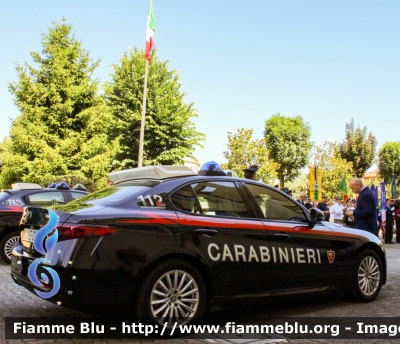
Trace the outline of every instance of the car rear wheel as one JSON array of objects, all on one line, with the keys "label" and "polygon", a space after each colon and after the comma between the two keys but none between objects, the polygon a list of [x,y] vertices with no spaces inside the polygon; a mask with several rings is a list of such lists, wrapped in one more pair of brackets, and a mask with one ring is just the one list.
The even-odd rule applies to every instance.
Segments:
[{"label": "car rear wheel", "polygon": [[354,300],[362,302],[369,302],[375,299],[379,293],[382,285],[383,275],[382,263],[378,255],[373,250],[364,250],[357,255],[353,271],[351,289],[350,287],[349,296]]},{"label": "car rear wheel", "polygon": [[155,266],[146,276],[139,290],[136,300],[136,310],[139,317],[151,319],[154,324],[163,326],[167,322],[167,328],[171,329],[175,324],[179,325],[193,323],[203,315],[206,307],[206,290],[202,275],[199,272],[193,265],[185,261],[179,260],[170,260],[172,261]]},{"label": "car rear wheel", "polygon": [[0,255],[3,260],[8,264],[12,263],[11,262],[11,254],[14,246],[17,241],[18,243],[19,237],[19,233],[17,232],[10,232],[12,233],[7,233],[0,241]]}]

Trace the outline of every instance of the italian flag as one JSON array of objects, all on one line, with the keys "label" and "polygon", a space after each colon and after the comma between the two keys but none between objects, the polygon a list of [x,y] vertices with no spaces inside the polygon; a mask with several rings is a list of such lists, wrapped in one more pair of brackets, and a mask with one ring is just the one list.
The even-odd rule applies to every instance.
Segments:
[{"label": "italian flag", "polygon": [[151,52],[154,46],[153,37],[155,29],[154,22],[153,5],[153,1],[151,0],[149,4],[148,19],[147,23],[146,40],[145,57],[149,62],[151,58]]}]

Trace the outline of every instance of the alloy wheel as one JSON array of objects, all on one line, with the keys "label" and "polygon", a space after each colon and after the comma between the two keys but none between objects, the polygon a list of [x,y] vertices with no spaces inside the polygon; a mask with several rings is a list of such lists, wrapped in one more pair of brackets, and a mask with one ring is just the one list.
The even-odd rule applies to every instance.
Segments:
[{"label": "alloy wheel", "polygon": [[194,278],[187,272],[180,270],[172,270],[162,275],[157,281],[152,289],[150,301],[151,311],[153,316],[159,324],[164,325],[167,321],[167,327],[171,328],[175,323],[180,324],[185,324],[195,315],[199,305],[199,297],[200,295],[198,285]]},{"label": "alloy wheel", "polygon": [[12,254],[11,255],[14,246],[17,242],[19,238],[18,236],[12,236],[14,237],[10,237],[6,242],[4,246],[4,251],[7,257],[11,260]]},{"label": "alloy wheel", "polygon": [[378,261],[374,257],[370,256],[366,256],[362,261],[359,266],[358,273],[358,281],[359,287],[362,293],[367,296],[373,295],[379,287],[380,279],[380,275],[381,273]]}]

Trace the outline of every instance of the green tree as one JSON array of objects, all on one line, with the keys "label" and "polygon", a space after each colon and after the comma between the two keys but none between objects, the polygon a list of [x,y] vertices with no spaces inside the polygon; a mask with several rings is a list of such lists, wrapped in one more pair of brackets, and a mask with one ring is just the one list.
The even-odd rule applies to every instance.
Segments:
[{"label": "green tree", "polygon": [[298,199],[301,192],[306,192],[307,194],[307,187],[309,184],[309,176],[307,175],[301,175],[291,181],[287,181],[285,184],[288,189],[293,191],[292,192],[292,196],[294,199]]},{"label": "green tree", "polygon": [[310,138],[311,134],[311,130],[307,122],[304,122],[302,116],[291,117],[287,117],[278,113],[274,115],[266,121],[264,134],[266,141],[266,146],[269,151],[269,158],[273,160],[279,164],[277,172],[280,182],[280,188],[283,188],[285,180],[292,180],[300,174],[300,169],[306,166],[309,157],[311,146]]},{"label": "green tree", "polygon": [[[184,100],[185,93],[180,91],[181,86],[177,72],[168,70],[168,61],[161,61],[153,50],[151,61],[149,63],[147,100],[145,124],[143,158],[143,165],[160,164],[179,164],[185,156],[191,156],[196,145],[202,147],[199,143],[205,139],[205,135],[196,131],[192,118],[197,117],[197,112],[193,107],[193,103],[187,105]],[[112,138],[120,138],[120,148],[113,163],[115,169],[137,167],[142,105],[145,65],[145,60],[143,51],[136,48],[122,55],[119,64],[112,65],[114,70],[111,82],[107,83],[105,87],[106,101],[112,112],[113,122],[110,133]]]},{"label": "green tree", "polygon": [[4,149],[4,143],[0,142],[0,176],[3,168],[3,157],[5,152]]},{"label": "green tree", "polygon": [[357,177],[361,177],[366,171],[366,170],[372,166],[374,162],[377,143],[376,139],[371,132],[367,134],[367,127],[360,128],[360,126],[355,127],[353,118],[350,123],[346,123],[345,134],[345,138],[340,146],[340,154],[343,159],[353,163],[353,172]]},{"label": "green tree", "polygon": [[36,66],[16,63],[18,82],[10,83],[8,88],[14,97],[14,101],[21,114],[13,121],[9,139],[4,140],[3,167],[0,182],[3,187],[8,187],[13,181],[37,182],[41,180],[55,179],[57,176],[70,175],[82,176],[102,185],[106,185],[108,167],[117,149],[117,141],[109,142],[107,135],[107,127],[111,119],[102,97],[98,95],[98,81],[92,79],[92,74],[100,62],[91,60],[89,52],[83,49],[81,43],[72,33],[72,28],[63,18],[61,23],[53,23],[46,34],[42,35],[42,53],[30,52]]},{"label": "green tree", "polygon": [[273,184],[274,179],[277,177],[276,172],[278,164],[268,159],[269,153],[265,145],[265,139],[256,140],[252,140],[253,131],[252,129],[248,130],[243,128],[237,129],[237,133],[228,132],[228,151],[224,151],[224,157],[229,161],[220,166],[224,169],[228,169],[232,170],[240,177],[244,177],[243,169],[244,169],[256,164],[260,167],[257,172],[257,178],[268,184]]},{"label": "green tree", "polygon": [[325,194],[327,194],[328,198],[332,199],[337,195],[345,193],[340,190],[340,184],[344,177],[346,178],[347,184],[347,195],[352,192],[348,187],[348,183],[352,177],[353,169],[352,162],[348,162],[340,157],[340,148],[338,144],[330,142],[326,142],[322,145],[314,147],[314,161],[322,172],[322,187]]},{"label": "green tree", "polygon": [[386,183],[390,184],[392,179],[392,174],[396,175],[396,185],[399,186],[400,184],[400,142],[386,142],[380,149],[378,153],[379,161],[379,173],[381,177],[383,177]]}]

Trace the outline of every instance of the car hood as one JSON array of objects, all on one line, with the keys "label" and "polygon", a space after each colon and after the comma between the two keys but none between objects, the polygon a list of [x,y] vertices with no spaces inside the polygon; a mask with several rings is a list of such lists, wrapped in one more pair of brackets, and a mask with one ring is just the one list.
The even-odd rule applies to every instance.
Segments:
[{"label": "car hood", "polygon": [[340,237],[345,236],[351,235],[352,236],[357,236],[366,238],[370,241],[380,244],[381,243],[379,239],[373,234],[367,231],[360,229],[348,227],[341,224],[334,223],[327,221],[323,221],[322,223],[327,227],[331,229],[336,235]]}]

